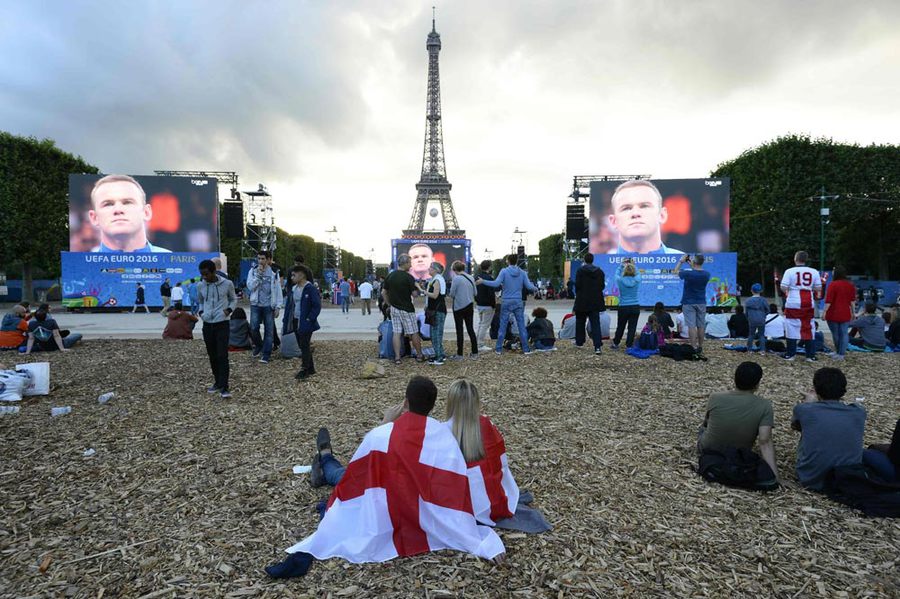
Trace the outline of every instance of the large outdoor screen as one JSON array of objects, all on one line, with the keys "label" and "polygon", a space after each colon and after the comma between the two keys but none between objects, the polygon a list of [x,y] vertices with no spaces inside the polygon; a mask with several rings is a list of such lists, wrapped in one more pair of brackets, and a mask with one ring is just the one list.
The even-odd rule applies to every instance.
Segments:
[{"label": "large outdoor screen", "polygon": [[666,179],[619,181],[594,181],[590,186],[589,251],[594,254],[649,254],[712,253],[727,252],[729,244],[729,214],[730,180],[726,178],[709,179]]},{"label": "large outdoor screen", "polygon": [[217,181],[212,178],[110,175],[69,175],[69,196],[70,252],[138,252],[164,253],[171,252],[189,252],[196,253],[219,252],[218,224]]},{"label": "large outdoor screen", "polygon": [[392,240],[392,266],[396,266],[397,257],[401,254],[409,254],[412,262],[410,273],[418,280],[430,279],[428,269],[432,262],[438,262],[445,267],[445,278],[449,278],[451,265],[454,261],[458,260],[464,263],[468,272],[470,257],[470,240],[466,239],[437,240],[436,239],[398,239]]}]

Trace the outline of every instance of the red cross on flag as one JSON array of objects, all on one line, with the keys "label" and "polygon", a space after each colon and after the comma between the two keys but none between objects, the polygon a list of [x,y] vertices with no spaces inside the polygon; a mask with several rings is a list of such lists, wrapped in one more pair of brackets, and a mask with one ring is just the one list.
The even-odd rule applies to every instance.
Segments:
[{"label": "red cross on flag", "polygon": [[[467,471],[474,514],[478,522],[492,526],[499,520],[512,517],[515,512],[519,497],[519,489],[509,468],[504,441],[501,433],[487,416],[480,415],[480,425],[485,455],[482,460],[467,463]],[[448,429],[452,431],[452,419],[447,422]]]},{"label": "red cross on flag", "polygon": [[355,563],[386,561],[398,556],[409,556],[442,549],[455,549],[489,559],[505,551],[499,536],[489,527],[478,525],[473,514],[465,462],[456,440],[447,426],[434,419],[407,412],[394,422],[379,426],[365,436],[329,501],[329,508],[315,533],[288,549],[288,553],[307,552],[319,559],[341,557]]}]

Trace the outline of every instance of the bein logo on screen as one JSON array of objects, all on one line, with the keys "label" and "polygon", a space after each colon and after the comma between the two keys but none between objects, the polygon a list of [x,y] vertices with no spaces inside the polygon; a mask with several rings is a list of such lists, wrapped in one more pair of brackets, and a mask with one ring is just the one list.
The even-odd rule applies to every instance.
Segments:
[{"label": "bein logo on screen", "polygon": [[706,180],[704,185],[711,187],[717,187],[722,185],[724,183],[720,180]]},{"label": "bein logo on screen", "polygon": [[203,186],[208,185],[209,181],[204,179],[202,180],[191,179],[191,184],[195,185],[196,186]]}]

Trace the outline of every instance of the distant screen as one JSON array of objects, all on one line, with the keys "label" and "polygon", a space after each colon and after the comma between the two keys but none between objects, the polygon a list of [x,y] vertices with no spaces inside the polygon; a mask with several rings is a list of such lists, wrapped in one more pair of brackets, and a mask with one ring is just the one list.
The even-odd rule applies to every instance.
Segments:
[{"label": "distant screen", "polygon": [[392,241],[392,262],[395,267],[398,255],[406,253],[410,255],[412,262],[412,266],[409,272],[418,280],[429,279],[428,268],[432,262],[438,262],[445,267],[444,278],[449,278],[449,272],[451,264],[458,259],[466,265],[466,270],[469,271],[470,249],[470,240],[465,239],[455,240],[431,240],[400,239]]},{"label": "distant screen", "polygon": [[217,181],[211,178],[139,176],[116,180],[120,175],[107,175],[108,181],[95,188],[96,184],[104,175],[69,175],[69,196],[70,252],[199,252],[219,252],[217,196]]},{"label": "distant screen", "polygon": [[[730,178],[716,179],[665,179],[641,181],[597,181],[590,184],[590,238],[589,251],[594,254],[634,253],[639,254],[696,253],[708,254],[729,251],[729,220]],[[613,206],[613,194],[623,183],[627,184],[616,195]]]}]

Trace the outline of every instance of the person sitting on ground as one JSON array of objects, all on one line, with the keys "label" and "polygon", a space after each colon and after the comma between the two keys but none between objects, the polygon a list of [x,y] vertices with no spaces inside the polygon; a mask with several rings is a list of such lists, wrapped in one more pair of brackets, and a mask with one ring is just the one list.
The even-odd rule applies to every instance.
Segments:
[{"label": "person sitting on ground", "polygon": [[9,313],[5,314],[0,325],[0,350],[7,349],[16,349],[26,343],[28,330],[28,321],[26,320],[27,310],[21,304],[15,304],[11,309]]},{"label": "person sitting on ground", "polygon": [[181,340],[190,340],[194,339],[192,331],[199,318],[188,311],[180,310],[176,308],[168,312],[166,316],[167,320],[166,326],[162,334],[162,339]]},{"label": "person sitting on ground", "polygon": [[[751,288],[752,297],[745,302],[745,307],[749,331],[747,345],[748,351],[759,351],[764,354],[766,351],[766,337],[765,333],[766,323],[766,318],[769,313],[769,307],[766,301],[761,295],[763,289],[761,283],[754,283]],[[758,347],[754,347],[754,342],[758,342]]]},{"label": "person sitting on ground", "polygon": [[680,307],[677,307],[674,319],[675,323],[674,336],[679,339],[689,339],[690,337],[683,312]]},{"label": "person sitting on ground", "polygon": [[315,533],[286,550],[291,554],[284,562],[266,568],[268,575],[278,578],[304,575],[314,558],[341,557],[354,563],[387,561],[399,556],[409,556],[441,549],[456,549],[488,559],[501,560],[505,551],[502,541],[491,528],[476,524],[470,495],[466,461],[449,427],[428,416],[437,400],[437,388],[430,379],[416,375],[407,384],[404,402],[384,413],[387,422],[367,433],[345,470],[337,476],[340,465],[333,457],[327,428],[320,430],[317,438],[318,460],[314,461],[311,483],[315,483],[316,464],[323,464],[321,476],[338,483],[330,497],[327,510]]},{"label": "person sitting on ground", "polygon": [[884,322],[882,318],[876,314],[876,305],[870,302],[865,304],[864,312],[859,313],[856,319],[848,323],[848,327],[857,329],[859,337],[851,337],[848,342],[853,346],[876,352],[883,352],[885,347],[886,341],[884,329]]},{"label": "person sitting on ground", "polygon": [[665,335],[663,330],[659,323],[655,314],[650,314],[647,321],[642,329],[638,345],[640,349],[657,349],[665,345]]},{"label": "person sitting on ground", "polygon": [[732,338],[745,338],[749,337],[750,327],[748,318],[745,314],[745,308],[739,305],[735,307],[735,313],[728,319],[727,324],[729,332],[729,336]]},{"label": "person sitting on ground", "polygon": [[774,423],[774,415],[771,401],[756,394],[763,374],[762,366],[754,362],[745,361],[738,365],[734,374],[735,390],[715,393],[711,394],[708,401],[703,425],[701,427],[698,442],[699,452],[708,449],[721,450],[727,447],[752,450],[754,442],[758,442],[760,455],[777,478],[778,473],[772,434]]},{"label": "person sitting on ground", "polygon": [[30,354],[32,350],[37,351],[53,351],[57,350],[66,351],[72,347],[82,338],[81,334],[70,332],[66,330],[60,330],[58,324],[50,315],[51,307],[47,304],[41,304],[28,325],[28,337],[25,354]]},{"label": "person sitting on ground", "polygon": [[772,339],[783,340],[785,337],[785,326],[783,316],[779,313],[777,305],[773,303],[769,303],[769,316],[766,318],[764,332],[767,339]]},{"label": "person sitting on ground", "polygon": [[526,327],[528,334],[529,342],[532,343],[537,351],[554,351],[555,337],[553,325],[547,317],[547,310],[542,307],[536,307],[532,312],[533,319]]},{"label": "person sitting on ground", "polygon": [[730,333],[728,325],[728,316],[722,312],[722,308],[718,307],[713,307],[705,314],[704,321],[704,333],[706,338],[717,339],[723,339],[729,337]]},{"label": "person sitting on ground", "polygon": [[803,394],[803,402],[794,406],[791,428],[802,433],[797,452],[796,470],[799,481],[806,488],[818,491],[823,490],[826,474],[836,466],[861,464],[862,460],[864,430],[866,418],[866,410],[856,403],[841,403],[847,387],[847,380],[842,370],[832,367],[817,369],[813,378],[813,390]]},{"label": "person sitting on ground", "polygon": [[669,339],[673,338],[676,326],[672,317],[665,309],[663,302],[659,301],[655,303],[653,313],[658,324],[662,329],[665,339]]},{"label": "person sitting on ground", "polygon": [[890,444],[872,444],[863,453],[863,463],[868,467],[878,473],[879,476],[888,482],[900,482],[900,420],[898,420],[895,426]]},{"label": "person sitting on ground", "polygon": [[237,307],[232,313],[229,320],[229,351],[241,351],[251,349],[252,343],[250,336],[250,329],[246,314],[243,308]]},{"label": "person sitting on ground", "polygon": [[890,347],[893,351],[900,351],[900,307],[895,307],[891,309],[892,320],[886,335],[886,345]]}]

